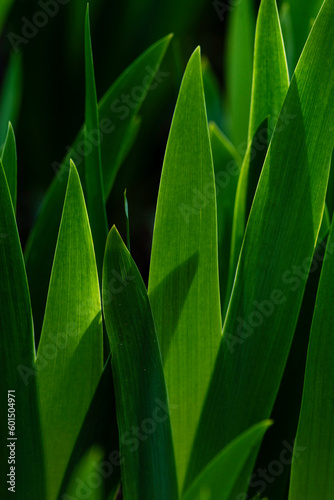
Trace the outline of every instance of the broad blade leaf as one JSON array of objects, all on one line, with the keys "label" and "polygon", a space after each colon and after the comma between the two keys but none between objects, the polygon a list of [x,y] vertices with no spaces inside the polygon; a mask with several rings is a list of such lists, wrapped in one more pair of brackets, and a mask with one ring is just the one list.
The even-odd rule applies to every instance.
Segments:
[{"label": "broad blade leaf", "polygon": [[166,151],[159,192],[154,229],[149,279],[149,295],[161,348],[168,393],[171,401],[181,409],[172,413],[171,419],[179,483],[181,489],[201,409],[208,386],[221,337],[220,303],[218,277],[216,196],[211,152],[202,83],[200,53],[198,48],[191,57],[184,76],[175,110]]},{"label": "broad blade leaf", "polygon": [[36,363],[42,427],[46,461],[47,493],[48,500],[56,499],[72,451],[102,373],[102,323],[99,287],[92,238],[82,190],[76,168],[72,162],[52,271],[41,337]]},{"label": "broad blade leaf", "polygon": [[2,151],[1,158],[3,166],[6,176],[12,200],[13,206],[15,211],[16,207],[17,185],[17,158],[15,137],[13,129],[11,123],[9,122],[7,134],[5,143]]},{"label": "broad blade leaf", "polygon": [[[39,500],[45,500],[44,466],[36,387],[36,373],[34,369],[35,351],[32,316],[28,286],[22,253],[11,196],[2,164],[0,159],[0,291],[1,295],[0,308],[0,330],[1,340],[0,359],[1,399],[3,407],[0,413],[0,433],[2,437],[2,444],[0,452],[0,462],[3,478],[0,483],[0,496],[5,499],[15,495],[19,498],[35,498]],[[15,467],[15,493],[6,489],[13,486],[7,483],[10,466]],[[16,416],[12,427],[8,429],[8,414]],[[15,456],[15,464],[8,462],[11,450]]]},{"label": "broad blade leaf", "polygon": [[284,46],[278,13],[277,9],[276,0],[262,0],[259,11],[256,28],[254,58],[253,77],[252,96],[248,139],[248,143],[252,140],[256,132],[266,117],[269,117],[269,141],[273,131],[289,86],[289,78]]},{"label": "broad blade leaf", "polygon": [[332,226],[327,244],[320,280],[314,312],[309,343],[304,383],[303,395],[295,446],[298,456],[292,464],[289,500],[304,500],[331,499],[334,491],[334,478],[331,472],[334,466],[333,403],[334,397],[334,349],[333,326],[334,316],[332,307],[334,295],[334,223]]},{"label": "broad blade leaf", "polygon": [[251,425],[270,415],[285,365],[297,320],[308,273],[322,220],[329,171],[328,167],[334,143],[334,83],[331,60],[334,55],[334,3],[330,0],[325,2],[306,45],[283,106],[264,165],[248,222],[231,299],[224,326],[222,342],[194,447],[194,454],[188,477],[192,479],[224,445]]},{"label": "broad blade leaf", "polygon": [[229,500],[231,497],[231,492],[238,482],[238,478],[247,460],[254,450],[258,448],[267,429],[273,423],[270,421],[265,421],[255,425],[243,433],[226,446],[207,466],[195,480],[185,494],[182,500],[201,500],[203,497],[209,499]]},{"label": "broad blade leaf", "polygon": [[[112,356],[112,367],[114,380],[122,466],[122,479],[124,500],[156,498],[168,500],[178,498],[176,474],[167,396],[160,351],[150,306],[145,286],[138,269],[114,226],[108,236],[103,271],[103,309]],[[181,410],[178,406],[175,413]]]},{"label": "broad blade leaf", "polygon": [[95,134],[95,141],[92,145],[92,152],[84,158],[84,164],[87,207],[93,239],[98,271],[102,275],[103,260],[105,244],[108,232],[108,228],[103,186],[101,153],[100,142],[99,125],[99,116],[95,80],[93,59],[90,30],[89,9],[89,4],[87,7],[85,25],[85,56],[86,78],[86,109],[84,135],[86,141],[89,142],[89,138]]},{"label": "broad blade leaf", "polygon": [[[101,134],[101,148],[103,171],[103,180],[106,200],[109,195],[117,173],[126,152],[133,138],[134,126],[133,118],[138,111],[148,91],[155,88],[164,79],[164,74],[160,75],[158,68],[170,42],[172,36],[168,36],[153,45],[146,51],[129,67],[124,72],[110,88],[99,103],[99,127]],[[85,177],[83,172],[85,156],[82,154],[86,147],[92,147],[92,143],[95,137],[87,144],[84,139],[84,133],[82,129],[65,159],[61,165],[54,165],[55,169],[60,169],[45,196],[34,228],[29,238],[25,253],[25,257],[35,321],[35,329],[38,335],[41,327],[52,263],[52,255],[54,251],[60,221],[68,175],[70,157],[77,163],[82,184]],[[139,86],[145,86],[141,99],[131,107],[121,102],[122,95],[132,95],[132,91]]]}]

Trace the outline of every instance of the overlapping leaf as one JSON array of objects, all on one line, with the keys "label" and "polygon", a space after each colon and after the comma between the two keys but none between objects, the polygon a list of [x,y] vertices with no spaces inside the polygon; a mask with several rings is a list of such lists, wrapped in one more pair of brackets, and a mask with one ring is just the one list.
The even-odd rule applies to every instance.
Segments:
[{"label": "overlapping leaf", "polygon": [[[99,103],[99,126],[101,133],[101,148],[105,197],[107,199],[121,163],[133,139],[134,125],[133,119],[147,94],[163,81],[163,77],[156,73],[172,37],[168,36],[153,45],[146,51],[130,66],[123,73],[110,88]],[[92,151],[92,144],[96,137],[96,133],[88,143],[84,139],[84,131],[81,130],[67,156],[59,166],[56,161],[53,166],[58,171],[56,176],[44,198],[37,221],[28,241],[25,253],[26,264],[36,327],[36,334],[39,335],[52,265],[52,256],[56,243],[68,174],[70,157],[76,162],[82,183],[84,188],[84,178],[83,171],[85,155],[84,151]],[[139,85],[143,90],[140,101],[131,101],[133,108],[121,102],[122,95],[130,95]],[[157,79],[152,85],[153,78]]]},{"label": "overlapping leaf", "polygon": [[220,304],[218,278],[216,193],[201,74],[200,52],[198,48],[189,61],[180,90],[168,141],[160,185],[154,229],[149,279],[149,295],[161,348],[169,398],[172,403],[178,405],[179,410],[172,413],[171,417],[179,484],[181,488],[201,408],[208,386],[221,336]]},{"label": "overlapping leaf", "polygon": [[271,421],[265,421],[255,425],[243,433],[235,439],[220,452],[207,466],[196,479],[184,495],[183,500],[200,500],[204,498],[210,499],[229,500],[233,489],[237,484],[239,475],[252,452],[259,446],[266,431],[272,423]]},{"label": "overlapping leaf", "polygon": [[324,4],[303,52],[283,106],[264,165],[247,226],[231,299],[224,326],[222,343],[194,447],[193,461],[188,474],[188,480],[193,478],[221,448],[237,435],[255,422],[269,416],[277,393],[291,343],[316,242],[322,219],[329,171],[328,167],[334,143],[334,81],[332,77],[331,59],[334,55],[334,3],[327,0]]}]

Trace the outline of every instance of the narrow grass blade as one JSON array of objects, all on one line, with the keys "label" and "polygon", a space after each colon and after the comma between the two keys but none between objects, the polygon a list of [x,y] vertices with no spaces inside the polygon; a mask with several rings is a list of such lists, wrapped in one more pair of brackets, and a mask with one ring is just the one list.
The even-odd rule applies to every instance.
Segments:
[{"label": "narrow grass blade", "polygon": [[253,54],[254,44],[255,20],[252,2],[246,1],[242,1],[235,4],[230,15],[227,43],[226,74],[227,95],[230,113],[230,136],[233,143],[237,147],[247,141],[250,111],[252,80]]},{"label": "narrow grass blade", "polygon": [[209,127],[213,158],[216,188],[217,208],[218,236],[219,277],[222,312],[223,319],[225,315],[224,303],[228,301],[227,292],[227,288],[231,247],[232,229],[233,216],[236,192],[242,159],[240,155],[230,142],[214,123],[210,123]]},{"label": "narrow grass blade", "polygon": [[265,421],[255,425],[243,433],[226,446],[206,467],[195,480],[182,498],[184,500],[200,500],[203,498],[211,499],[228,500],[235,497],[230,496],[233,489],[237,485],[239,475],[242,471],[243,467],[247,460],[254,450],[258,448],[268,427],[273,424],[271,421]]},{"label": "narrow grass blade", "polygon": [[329,172],[328,166],[334,143],[334,85],[331,62],[334,52],[334,2],[326,0],[311,33],[289,88],[264,165],[247,226],[233,290],[224,326],[222,342],[194,446],[193,458],[188,475],[190,480],[232,439],[256,422],[270,415],[280,383],[297,321],[304,290],[322,220]]},{"label": "narrow grass blade", "polygon": [[99,287],[92,238],[82,190],[76,168],[72,162],[52,271],[41,337],[36,362],[38,386],[43,436],[46,461],[47,498],[51,500],[57,498],[65,470],[102,372],[102,318]]},{"label": "narrow grass blade", "polygon": [[[153,45],[146,51],[130,66],[124,72],[106,93],[99,103],[99,127],[101,134],[101,148],[103,172],[103,180],[106,201],[109,195],[120,165],[132,142],[137,129],[134,118],[149,91],[153,91],[166,76],[157,71],[172,37],[168,36]],[[56,164],[55,168],[60,169],[45,196],[41,206],[37,221],[30,235],[25,252],[25,257],[35,323],[35,328],[38,339],[41,327],[52,263],[52,256],[55,247],[60,222],[68,175],[70,157],[78,166],[78,170],[82,181],[84,181],[84,161],[85,157],[82,153],[86,145],[89,151],[90,142],[85,144],[83,128],[61,165]],[[141,85],[144,90],[140,100],[132,108],[121,101],[123,95],[132,95],[133,90]]]},{"label": "narrow grass blade", "polygon": [[276,0],[262,0],[259,11],[256,28],[254,57],[253,78],[252,94],[250,120],[248,138],[248,143],[252,140],[256,132],[264,120],[269,117],[269,143],[273,131],[289,86],[289,77],[284,45],[277,8]]},{"label": "narrow grass blade", "polygon": [[84,158],[84,163],[87,210],[88,212],[94,245],[98,271],[102,279],[102,270],[105,244],[108,232],[108,227],[103,184],[101,150],[100,145],[99,116],[95,80],[93,58],[90,30],[89,5],[87,5],[85,24],[85,57],[86,79],[86,106],[84,136],[87,143],[89,142],[89,138],[95,135],[95,140],[92,145],[92,152]]},{"label": "narrow grass blade", "polygon": [[[0,358],[0,376],[1,382],[0,391],[3,408],[0,413],[0,433],[2,437],[2,444],[0,452],[0,466],[3,476],[0,482],[0,496],[5,499],[11,497],[45,499],[44,482],[44,466],[40,425],[39,419],[35,371],[34,372],[35,350],[33,335],[33,324],[29,293],[23,258],[11,196],[2,164],[0,159],[0,290],[1,294],[0,309],[0,337],[1,341]],[[8,484],[10,467],[14,467],[14,491],[7,491],[12,485]],[[15,419],[8,428],[8,415],[14,415]],[[15,462],[11,462],[11,451],[15,457]]]},{"label": "narrow grass blade", "polygon": [[9,188],[14,209],[15,212],[16,208],[17,186],[17,161],[16,144],[14,132],[11,123],[9,122],[7,134],[5,143],[2,151],[1,158],[4,170],[6,175],[7,181]]},{"label": "narrow grass blade", "polygon": [[12,54],[10,58],[1,89],[0,98],[0,146],[4,143],[6,136],[9,120],[15,128],[15,125],[21,103],[22,71],[21,55]]},{"label": "narrow grass blade", "polygon": [[[167,396],[160,351],[150,306],[145,286],[138,269],[114,226],[108,236],[103,271],[103,309],[112,356],[112,367],[114,379],[122,465],[121,469],[124,500],[156,498],[168,500],[178,498],[176,474]],[[180,411],[179,406],[174,412]]]},{"label": "narrow grass blade", "polygon": [[221,337],[221,324],[218,276],[216,197],[213,166],[206,115],[201,72],[200,50],[196,49],[190,59],[185,72],[174,114],[166,151],[158,198],[154,229],[149,278],[149,295],[161,348],[169,399],[180,407],[171,416],[179,484],[181,489],[202,405],[209,383]]},{"label": "narrow grass blade", "polygon": [[334,370],[333,366],[334,352],[333,326],[334,316],[332,307],[334,295],[334,224],[332,223],[323,264],[314,312],[309,343],[304,383],[303,395],[295,446],[295,450],[299,453],[292,466],[289,500],[304,500],[331,499],[334,491],[334,478],[331,472],[334,466],[334,444],[332,403],[334,399]]}]

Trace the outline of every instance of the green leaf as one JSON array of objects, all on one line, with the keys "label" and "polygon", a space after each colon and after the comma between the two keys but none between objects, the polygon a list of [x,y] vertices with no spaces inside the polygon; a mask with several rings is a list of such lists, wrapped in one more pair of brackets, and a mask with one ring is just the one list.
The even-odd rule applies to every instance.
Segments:
[{"label": "green leaf", "polygon": [[106,213],[102,172],[102,166],[100,142],[99,127],[99,116],[96,89],[90,30],[89,5],[87,7],[85,25],[85,57],[86,79],[86,110],[84,134],[87,143],[92,135],[96,134],[96,139],[92,146],[92,153],[85,156],[84,163],[87,207],[93,239],[98,271],[102,275],[102,270],[105,244],[108,232],[107,214]]},{"label": "green leaf", "polygon": [[297,63],[299,57],[303,49],[312,26],[315,19],[323,3],[323,0],[306,0],[302,2],[298,0],[287,0],[289,1],[291,16],[295,49],[292,68],[294,69]]},{"label": "green leaf", "polygon": [[1,89],[0,98],[0,145],[5,142],[9,121],[15,126],[21,102],[22,72],[22,67],[21,56],[13,53],[10,58]]},{"label": "green leaf", "polygon": [[234,208],[236,191],[242,158],[230,142],[214,123],[210,123],[209,130],[213,156],[215,178],[217,205],[218,239],[219,272],[220,294],[222,309],[222,317],[225,317],[224,303],[229,298],[226,291],[227,287],[231,246],[233,214]]},{"label": "green leaf", "polygon": [[9,122],[7,134],[5,143],[1,154],[1,158],[10,192],[13,205],[15,211],[16,207],[17,187],[17,158],[15,137],[13,129],[11,123]]},{"label": "green leaf", "polygon": [[10,10],[14,2],[14,0],[1,0],[0,11],[0,34],[2,30],[5,23]]},{"label": "green leaf", "polygon": [[97,464],[95,468],[95,473],[99,474],[104,481],[104,491],[105,495],[115,493],[119,487],[120,481],[120,470],[119,455],[118,432],[112,375],[110,359],[108,359],[104,369],[97,388],[85,418],[68,464],[59,495],[61,499],[63,494],[68,490],[69,484],[77,465],[92,446],[97,446],[103,451],[102,458]]},{"label": "green leaf", "polygon": [[297,321],[306,281],[322,220],[329,171],[328,167],[334,143],[334,84],[331,61],[334,54],[334,2],[327,0],[324,5],[311,33],[286,97],[266,158],[248,222],[231,299],[224,326],[222,342],[193,450],[193,458],[188,475],[189,481],[232,439],[256,422],[269,416],[279,387]]},{"label": "green leaf", "polygon": [[334,489],[334,478],[330,471],[334,469],[333,405],[334,395],[334,371],[333,367],[334,351],[333,326],[334,316],[332,307],[334,295],[334,224],[332,223],[320,278],[309,341],[302,402],[296,438],[294,446],[295,454],[295,459],[292,464],[289,500],[302,500],[331,499]]},{"label": "green leaf", "polygon": [[218,80],[212,68],[208,59],[203,56],[202,59],[202,69],[203,81],[206,104],[207,114],[209,122],[213,121],[218,124],[219,127],[222,127],[223,118],[222,114],[221,95],[219,84]]},{"label": "green leaf", "polygon": [[289,86],[289,76],[283,40],[277,8],[276,0],[262,0],[259,11],[256,28],[254,58],[253,77],[252,96],[248,139],[248,143],[252,140],[256,132],[264,120],[269,116],[269,142],[271,137],[285,97]]},{"label": "green leaf", "polygon": [[47,493],[48,500],[56,499],[67,464],[95,391],[102,372],[102,317],[98,279],[92,238],[82,190],[78,174],[72,162],[52,271],[41,337],[36,362],[37,376],[43,436],[46,461]]},{"label": "green leaf", "polygon": [[216,197],[213,166],[205,107],[201,69],[200,52],[198,48],[190,59],[184,76],[174,114],[166,151],[158,198],[153,238],[149,279],[149,295],[161,348],[169,399],[181,408],[171,415],[172,427],[179,483],[181,489],[202,406],[211,376],[221,336],[221,324],[218,274]]},{"label": "green leaf", "polygon": [[237,146],[247,141],[251,98],[253,57],[255,25],[255,21],[252,2],[246,1],[242,1],[234,4],[230,17],[227,40],[226,77],[227,95],[230,113],[230,135],[233,143]]},{"label": "green leaf", "polygon": [[264,421],[253,426],[235,439],[230,443],[211,461],[194,481],[183,497],[183,500],[200,500],[203,498],[211,499],[228,500],[233,497],[230,496],[233,489],[237,485],[239,476],[244,465],[254,449],[257,449],[262,440],[265,433],[268,428],[273,423],[270,421]]},{"label": "green leaf", "polygon": [[103,309],[112,356],[112,363],[120,441],[122,485],[125,500],[144,498],[177,499],[177,483],[166,387],[164,378],[160,351],[150,306],[145,286],[138,269],[114,226],[108,235],[103,272]]},{"label": "green leaf", "polygon": [[287,1],[283,1],[280,6],[279,13],[282,32],[286,54],[287,61],[289,70],[289,74],[292,75],[294,71],[295,67],[295,63],[294,59],[295,49],[294,35],[293,31],[291,13],[290,5]]},{"label": "green leaf", "polygon": [[[16,482],[15,493],[18,498],[33,498],[39,500],[45,500],[44,483],[44,466],[36,387],[36,374],[34,370],[35,352],[32,316],[28,286],[21,247],[10,193],[3,167],[0,159],[0,292],[1,296],[0,307],[0,336],[1,340],[0,359],[1,396],[2,406],[0,421],[0,430],[2,438],[2,444],[0,452],[0,462],[1,470],[4,476],[0,484],[0,498],[8,498],[12,493],[7,490],[10,486],[7,482],[11,464],[7,463],[10,451],[14,449],[6,446],[14,442],[15,447],[15,468]],[[8,428],[8,420],[7,416],[15,407],[15,430]],[[9,394],[15,396],[14,401],[9,401],[7,391],[16,391]],[[9,432],[13,432],[12,436],[16,440],[11,441]]]},{"label": "green leaf", "polygon": [[[99,103],[99,113],[101,137],[101,148],[105,197],[107,199],[122,161],[133,140],[137,127],[133,119],[140,107],[148,91],[144,92],[142,98],[133,108],[119,103],[123,95],[131,95],[134,88],[145,84],[147,89],[152,85],[152,91],[167,75],[159,73],[158,68],[170,42],[172,36],[168,36],[153,45],[146,51],[130,66],[124,72],[106,93]],[[79,153],[85,148],[84,133],[82,129],[64,161],[60,169],[45,196],[36,223],[28,241],[25,252],[25,257],[35,323],[35,332],[39,335],[42,321],[52,264],[52,256],[56,243],[57,234],[59,227],[69,168],[69,161],[71,156],[75,163],[79,162],[78,169],[82,183],[84,179],[84,157]],[[156,81],[152,84],[154,77]]]},{"label": "green leaf", "polygon": [[231,236],[231,247],[229,263],[227,285],[223,313],[224,318],[228,306],[232,289],[245,230],[252,203],[257,187],[267,151],[268,145],[268,119],[265,119],[256,131],[252,140],[249,144],[242,164],[237,186],[233,214],[233,218]]},{"label": "green leaf", "polygon": [[79,498],[89,498],[89,500],[103,500],[103,493],[102,478],[96,471],[96,465],[102,462],[103,458],[103,454],[102,450],[96,447],[91,447],[78,464],[73,473],[72,478],[66,493],[62,494],[61,499],[64,500],[75,500]]}]

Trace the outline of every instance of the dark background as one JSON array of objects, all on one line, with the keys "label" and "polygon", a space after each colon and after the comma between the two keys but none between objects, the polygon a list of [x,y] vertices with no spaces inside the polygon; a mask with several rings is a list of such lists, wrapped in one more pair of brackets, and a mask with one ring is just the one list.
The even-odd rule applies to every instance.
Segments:
[{"label": "dark background", "polygon": [[[132,253],[146,281],[147,277],[156,199],[166,142],[183,70],[190,55],[197,45],[201,45],[202,53],[208,57],[223,90],[224,84],[223,64],[229,8],[222,22],[212,1],[199,0],[195,2],[184,1],[155,2],[148,0],[128,0],[124,2],[101,0],[92,0],[90,4],[92,36],[98,98],[102,95],[129,64],[154,42],[171,32],[175,32],[175,38],[164,60],[162,70],[171,73],[157,89],[149,95],[140,112],[142,119],[141,129],[135,145],[119,174],[107,207],[110,228],[114,222],[125,237],[125,219],[123,205],[123,190],[127,188],[129,206]],[[86,2],[82,0],[69,0],[67,4],[59,6],[59,12],[26,44],[19,45],[23,68],[22,87],[22,99],[18,119],[14,122],[18,151],[18,223],[23,246],[34,222],[40,202],[54,175],[51,165],[55,161],[62,163],[66,146],[71,144],[84,120],[84,100],[85,96],[83,43]],[[13,33],[21,36],[26,17],[31,22],[35,13],[42,10],[36,0],[17,0],[3,29],[0,46],[0,77],[2,81],[11,50],[8,34]],[[175,63],[175,54],[181,52],[181,65]],[[254,2],[254,12],[259,3]]]}]

